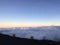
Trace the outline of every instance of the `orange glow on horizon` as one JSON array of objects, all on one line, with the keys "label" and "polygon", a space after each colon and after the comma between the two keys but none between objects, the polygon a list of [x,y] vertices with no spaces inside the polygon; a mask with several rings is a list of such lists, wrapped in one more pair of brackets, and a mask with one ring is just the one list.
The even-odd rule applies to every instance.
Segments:
[{"label": "orange glow on horizon", "polygon": [[[34,27],[45,26],[51,26],[52,24],[0,24],[0,28],[5,28],[16,27]],[[55,26],[60,26],[60,24],[53,24],[54,27]]]}]

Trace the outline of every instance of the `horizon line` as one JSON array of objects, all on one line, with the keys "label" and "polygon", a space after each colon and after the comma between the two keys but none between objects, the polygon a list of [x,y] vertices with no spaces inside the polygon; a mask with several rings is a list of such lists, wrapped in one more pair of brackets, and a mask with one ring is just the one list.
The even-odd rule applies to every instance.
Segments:
[{"label": "horizon line", "polygon": [[45,27],[50,26],[60,26],[60,25],[45,25],[43,26],[17,26],[11,27],[13,26],[9,27],[0,27],[1,28],[27,28],[32,27],[30,28],[39,27],[43,27],[47,26]]}]

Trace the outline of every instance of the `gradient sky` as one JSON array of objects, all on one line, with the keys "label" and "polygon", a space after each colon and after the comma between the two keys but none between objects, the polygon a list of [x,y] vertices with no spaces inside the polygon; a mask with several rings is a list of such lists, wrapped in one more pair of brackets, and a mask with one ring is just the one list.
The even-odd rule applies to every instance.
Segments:
[{"label": "gradient sky", "polygon": [[60,25],[60,0],[0,0],[0,27],[7,26],[7,25],[12,26],[34,26],[47,25]]}]

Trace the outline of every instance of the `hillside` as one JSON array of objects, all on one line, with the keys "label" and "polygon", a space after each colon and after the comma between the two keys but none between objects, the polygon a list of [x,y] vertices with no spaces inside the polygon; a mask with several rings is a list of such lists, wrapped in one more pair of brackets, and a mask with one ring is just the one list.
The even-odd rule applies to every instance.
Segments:
[{"label": "hillside", "polygon": [[9,35],[0,34],[0,45],[60,45],[60,42],[53,41],[49,40],[38,40],[28,39],[15,37],[7,36]]}]

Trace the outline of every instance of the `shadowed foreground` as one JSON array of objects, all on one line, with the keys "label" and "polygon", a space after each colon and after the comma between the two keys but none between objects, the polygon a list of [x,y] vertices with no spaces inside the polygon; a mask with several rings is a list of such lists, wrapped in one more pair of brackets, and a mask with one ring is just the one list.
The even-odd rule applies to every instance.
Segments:
[{"label": "shadowed foreground", "polygon": [[0,34],[0,45],[60,45],[60,42],[53,41],[49,40],[39,40],[27,39],[23,38],[13,37],[6,35]]}]

